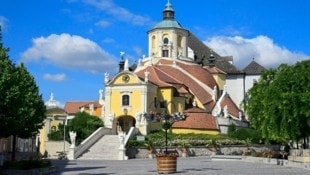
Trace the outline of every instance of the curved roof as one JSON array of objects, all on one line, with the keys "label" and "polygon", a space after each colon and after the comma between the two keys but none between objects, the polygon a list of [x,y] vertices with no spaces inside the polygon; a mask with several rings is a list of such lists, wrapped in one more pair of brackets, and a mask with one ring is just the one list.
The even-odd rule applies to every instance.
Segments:
[{"label": "curved roof", "polygon": [[165,28],[177,28],[182,29],[182,27],[180,23],[174,20],[164,20],[156,24],[154,28],[152,29]]},{"label": "curved roof", "polygon": [[156,29],[161,28],[159,29],[168,28],[177,28],[182,29],[182,28],[181,24],[174,19],[174,11],[170,2],[168,2],[165,6],[164,10],[163,11],[163,20],[161,22],[157,23],[153,29]]},{"label": "curved roof", "polygon": [[54,107],[52,108],[48,108],[46,111],[45,115],[48,117],[57,117],[55,116],[60,117],[67,117],[67,115],[68,115],[64,109],[58,107]]},{"label": "curved roof", "polygon": [[212,75],[206,70],[202,67],[196,64],[189,64],[183,63],[179,59],[175,66],[173,61],[162,58],[157,64],[150,65],[136,72],[137,76],[143,79],[145,78],[144,72],[146,71],[150,72],[148,79],[149,81],[158,86],[161,87],[167,86],[174,87],[177,89],[181,86],[188,88],[189,91],[195,95],[204,106],[209,113],[211,111],[215,104],[212,99],[212,95],[208,89],[213,89],[216,83]]}]

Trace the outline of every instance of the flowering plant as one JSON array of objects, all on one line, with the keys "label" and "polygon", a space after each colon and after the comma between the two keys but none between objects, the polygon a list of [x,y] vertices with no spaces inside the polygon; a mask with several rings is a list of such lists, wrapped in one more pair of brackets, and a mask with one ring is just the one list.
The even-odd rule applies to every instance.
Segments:
[{"label": "flowering plant", "polygon": [[179,153],[175,150],[171,151],[165,152],[161,152],[163,151],[156,153],[156,157],[179,157]]}]

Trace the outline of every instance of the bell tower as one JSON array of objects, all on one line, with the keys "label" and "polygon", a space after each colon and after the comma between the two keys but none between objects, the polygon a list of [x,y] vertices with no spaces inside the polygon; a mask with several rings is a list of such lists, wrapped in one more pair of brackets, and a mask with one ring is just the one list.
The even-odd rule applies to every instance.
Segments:
[{"label": "bell tower", "polygon": [[187,52],[189,31],[182,28],[181,24],[176,21],[174,16],[175,12],[170,2],[168,1],[163,11],[163,20],[156,24],[154,28],[148,31],[149,47],[149,57],[164,57],[168,58],[175,59],[187,58],[188,54]]}]

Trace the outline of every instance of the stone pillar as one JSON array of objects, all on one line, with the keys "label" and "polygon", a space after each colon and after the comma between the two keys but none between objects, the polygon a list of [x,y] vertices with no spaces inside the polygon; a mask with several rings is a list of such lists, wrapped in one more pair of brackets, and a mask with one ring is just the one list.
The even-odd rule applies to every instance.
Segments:
[{"label": "stone pillar", "polygon": [[70,131],[69,134],[71,142],[70,149],[69,147],[69,152],[67,156],[67,158],[70,160],[74,160],[75,158],[75,154],[74,156],[75,152],[75,144],[76,136],[76,132],[72,131]]},{"label": "stone pillar", "polygon": [[123,132],[120,132],[118,135],[120,143],[119,150],[118,160],[127,160],[128,158],[126,155],[126,149],[124,143],[126,136],[127,135]]},{"label": "stone pillar", "polygon": [[67,156],[68,160],[75,160],[75,155],[74,157],[75,153],[75,146],[74,148],[70,147],[69,150],[68,155]]},{"label": "stone pillar", "polygon": [[114,118],[112,119],[111,120],[112,115],[114,117],[114,115],[110,113],[111,111],[110,112],[111,105],[110,107],[111,101],[111,87],[106,87],[105,94],[105,112],[103,122],[104,120],[105,127],[110,128],[112,128],[113,124],[113,122]]}]

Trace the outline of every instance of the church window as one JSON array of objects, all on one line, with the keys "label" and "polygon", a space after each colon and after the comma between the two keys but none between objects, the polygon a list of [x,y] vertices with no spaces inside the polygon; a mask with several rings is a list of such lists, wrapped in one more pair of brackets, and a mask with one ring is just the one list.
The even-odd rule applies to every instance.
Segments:
[{"label": "church window", "polygon": [[169,53],[168,50],[162,50],[162,56],[165,57],[169,57]]},{"label": "church window", "polygon": [[178,47],[182,47],[182,36],[180,35],[178,35],[177,42]]},{"label": "church window", "polygon": [[163,100],[165,101],[160,101],[160,105],[159,103],[160,107],[161,108],[166,108],[167,106],[167,101]]},{"label": "church window", "polygon": [[154,49],[156,45],[156,37],[154,36],[152,36],[152,48]]},{"label": "church window", "polygon": [[163,45],[168,45],[169,43],[169,39],[168,38],[164,38],[163,43],[165,44]]},{"label": "church window", "polygon": [[122,106],[129,106],[129,99],[130,101],[129,95],[123,95],[122,98]]}]

